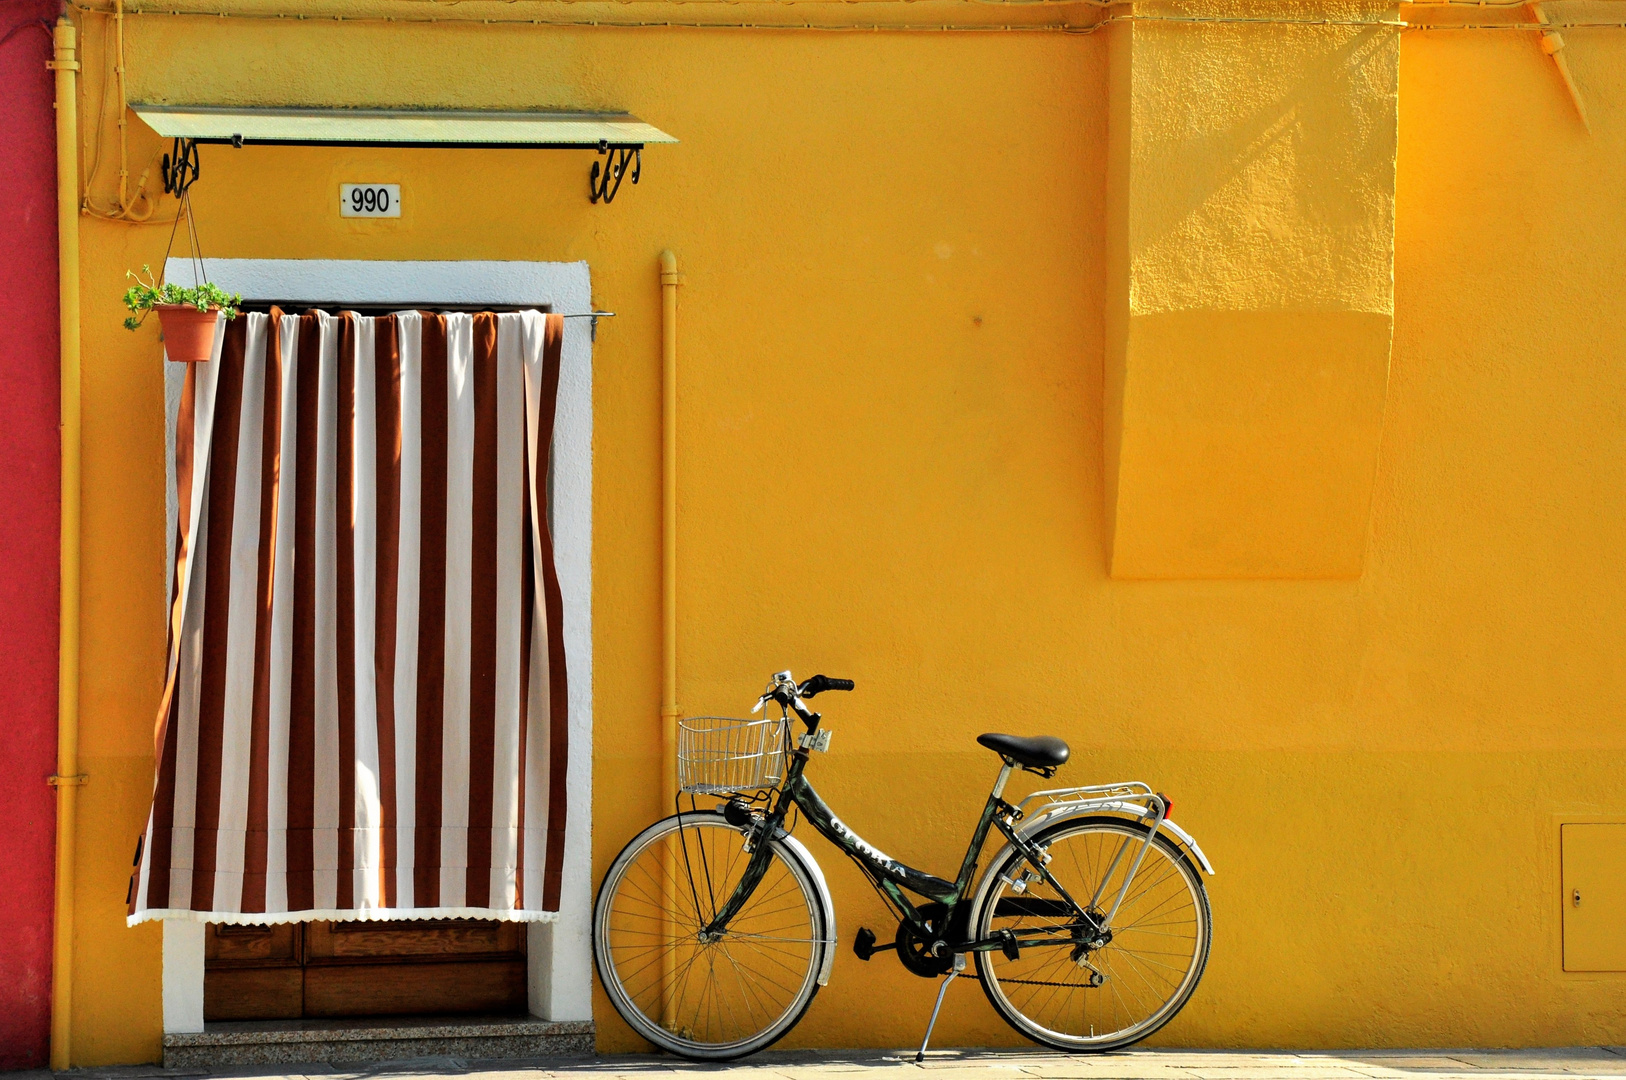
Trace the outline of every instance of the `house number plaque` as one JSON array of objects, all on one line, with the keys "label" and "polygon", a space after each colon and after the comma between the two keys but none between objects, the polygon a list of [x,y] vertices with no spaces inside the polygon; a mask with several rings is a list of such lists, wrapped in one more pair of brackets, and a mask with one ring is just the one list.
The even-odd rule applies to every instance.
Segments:
[{"label": "house number plaque", "polygon": [[340,215],[346,217],[401,217],[400,186],[395,184],[368,184],[346,183],[340,185]]}]

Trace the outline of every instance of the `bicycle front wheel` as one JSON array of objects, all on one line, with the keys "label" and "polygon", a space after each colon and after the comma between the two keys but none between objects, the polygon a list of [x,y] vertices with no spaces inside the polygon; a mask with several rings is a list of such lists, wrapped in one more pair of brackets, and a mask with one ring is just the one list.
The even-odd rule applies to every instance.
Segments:
[{"label": "bicycle front wheel", "polygon": [[[1193,993],[1207,960],[1211,934],[1210,907],[1198,871],[1162,832],[1146,847],[1147,828],[1130,820],[1101,817],[1062,822],[1039,833],[1033,841],[1050,856],[1047,869],[1065,892],[1094,918],[1094,924],[1076,918],[1053,884],[1023,877],[1030,864],[1014,850],[991,869],[991,882],[973,919],[979,940],[1009,930],[1018,948],[1014,959],[1002,952],[976,953],[978,971],[987,999],[1008,1023],[1032,1040],[1065,1051],[1106,1051],[1141,1041],[1171,1020]],[[1123,900],[1104,935],[1094,931],[1122,892]],[[1126,890],[1122,887],[1143,849],[1145,853]]]},{"label": "bicycle front wheel", "polygon": [[668,1052],[696,1060],[732,1060],[767,1048],[798,1023],[818,990],[817,978],[828,946],[823,906],[811,873],[795,850],[777,840],[769,842],[770,863],[757,888],[726,928],[709,941],[703,931],[717,911],[727,903],[751,860],[743,833],[713,810],[672,816],[649,827],[622,850],[604,879],[594,911],[594,952],[601,983],[617,1011],[637,1033]]}]

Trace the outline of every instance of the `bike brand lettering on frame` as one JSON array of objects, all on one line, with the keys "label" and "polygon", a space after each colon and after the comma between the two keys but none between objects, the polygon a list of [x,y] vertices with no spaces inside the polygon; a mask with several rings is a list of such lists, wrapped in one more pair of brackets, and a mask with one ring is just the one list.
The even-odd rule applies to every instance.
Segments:
[{"label": "bike brand lettering on frame", "polygon": [[902,865],[868,843],[832,814],[830,818],[831,827],[855,850],[864,854],[877,863],[896,873],[903,869]]}]

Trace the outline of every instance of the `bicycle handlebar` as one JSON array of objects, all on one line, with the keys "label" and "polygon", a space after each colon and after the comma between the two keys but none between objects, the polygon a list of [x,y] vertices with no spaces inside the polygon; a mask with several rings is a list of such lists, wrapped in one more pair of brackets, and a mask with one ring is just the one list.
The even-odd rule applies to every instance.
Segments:
[{"label": "bicycle handlebar", "polygon": [[856,686],[852,680],[834,678],[820,674],[799,685],[792,678],[791,671],[777,672],[752,711],[757,712],[769,700],[777,702],[782,706],[791,710],[806,724],[810,732],[817,728],[821,716],[806,707],[804,700],[828,690],[852,691]]}]

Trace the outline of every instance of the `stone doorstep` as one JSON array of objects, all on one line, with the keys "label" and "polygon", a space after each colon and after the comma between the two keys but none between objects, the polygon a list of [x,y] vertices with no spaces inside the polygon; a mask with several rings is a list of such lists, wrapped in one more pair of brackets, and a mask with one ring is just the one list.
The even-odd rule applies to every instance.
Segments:
[{"label": "stone doorstep", "polygon": [[593,1054],[596,1030],[592,1021],[548,1021],[533,1017],[468,1018],[442,1017],[438,1018],[381,1018],[376,1020],[219,1022],[206,1024],[203,1033],[167,1033],[163,1040],[163,1064],[166,1069],[228,1066],[344,1062],[371,1063],[433,1057],[492,1060]]}]

